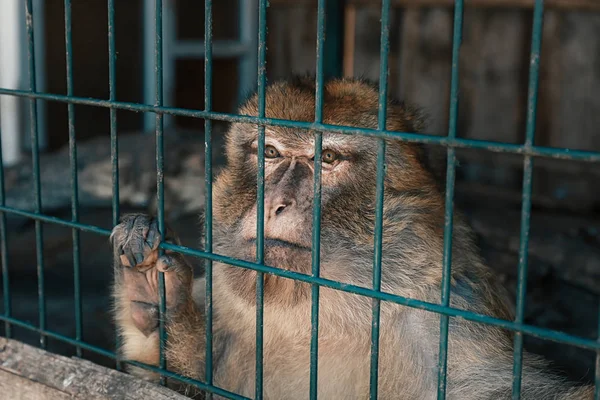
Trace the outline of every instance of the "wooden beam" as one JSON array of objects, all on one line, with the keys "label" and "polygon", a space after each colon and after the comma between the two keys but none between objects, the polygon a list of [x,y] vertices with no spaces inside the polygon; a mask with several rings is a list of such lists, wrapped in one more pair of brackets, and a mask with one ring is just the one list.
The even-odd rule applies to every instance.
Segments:
[{"label": "wooden beam", "polygon": [[344,77],[352,77],[354,73],[355,39],[356,29],[356,7],[353,5],[348,5],[345,9],[345,19],[344,42],[343,65],[343,73]]},{"label": "wooden beam", "polygon": [[[533,8],[536,0],[465,0],[465,7],[496,8]],[[554,8],[568,10],[589,10],[600,11],[600,0],[545,0],[545,9]],[[404,7],[408,8],[417,7],[453,7],[456,0],[391,0],[392,7]],[[316,0],[270,0],[270,3],[274,5],[311,4],[316,4]],[[355,5],[359,7],[371,6],[380,7],[380,0],[347,0],[347,5]]]},{"label": "wooden beam", "polygon": [[189,399],[171,390],[118,371],[106,368],[85,360],[65,357],[36,348],[17,341],[0,337],[0,398],[20,400],[46,400],[81,399],[92,400],[131,399],[181,400]]}]

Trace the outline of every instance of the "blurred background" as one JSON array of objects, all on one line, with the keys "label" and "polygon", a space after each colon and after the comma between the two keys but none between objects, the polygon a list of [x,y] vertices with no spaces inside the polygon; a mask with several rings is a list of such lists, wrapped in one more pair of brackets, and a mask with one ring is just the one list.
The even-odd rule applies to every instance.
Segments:
[{"label": "blurred background", "polygon": [[[526,322],[593,339],[598,335],[600,278],[600,165],[536,158],[533,183],[533,204]],[[533,0],[466,0],[460,67],[459,137],[513,143],[524,142]],[[536,145],[600,151],[600,3],[594,0],[547,0],[544,22]],[[453,0],[392,0],[391,23],[390,94],[422,108],[428,119],[426,134],[447,135],[448,124],[453,14]],[[522,175],[522,157],[463,149],[458,152],[456,203],[473,224],[484,256],[514,295],[518,260]],[[213,4],[214,19],[213,110],[233,113],[241,100],[256,86],[257,0],[220,0]],[[197,246],[198,214],[204,203],[204,120],[171,116],[165,119],[166,215],[186,246]],[[164,0],[164,53],[165,105],[204,110],[203,3],[195,0]],[[327,6],[327,73],[332,76],[358,76],[376,80],[379,74],[380,0],[330,0]],[[117,101],[154,103],[153,0],[115,1],[116,95]],[[75,105],[75,127],[78,145],[80,220],[109,230],[112,226],[109,109]],[[286,79],[295,73],[315,73],[316,0],[271,0],[268,11],[267,80]],[[154,210],[156,189],[154,115],[118,110],[119,155],[121,212]],[[74,96],[109,99],[108,14],[106,0],[73,1],[72,9]],[[71,220],[71,191],[69,166],[67,104],[39,101],[43,212],[67,220]],[[111,256],[107,238],[81,232],[81,252],[84,340],[105,348],[114,348],[114,333],[110,313]],[[7,206],[33,211],[28,100],[0,94],[0,120]],[[74,337],[72,232],[66,227],[44,224],[44,250],[48,329]],[[36,0],[34,11],[38,91],[66,95],[64,8],[63,0]],[[38,309],[34,222],[9,214],[8,257],[13,316],[37,324]],[[0,87],[28,90],[27,61],[23,1],[10,0],[0,3]],[[547,358],[574,380],[592,381],[595,353],[526,336],[526,348]],[[222,164],[222,135],[228,126],[214,121],[214,168]],[[36,344],[38,336],[14,327],[16,339]],[[74,348],[50,339],[50,350],[72,355]],[[85,357],[108,366],[113,362],[85,351]]]}]

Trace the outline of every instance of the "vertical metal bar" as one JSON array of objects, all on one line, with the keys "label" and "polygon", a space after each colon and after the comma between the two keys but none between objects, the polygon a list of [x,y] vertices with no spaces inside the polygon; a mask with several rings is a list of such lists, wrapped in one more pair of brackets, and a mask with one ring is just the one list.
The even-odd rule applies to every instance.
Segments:
[{"label": "vertical metal bar", "polygon": [[[312,246],[312,276],[317,278],[320,274],[320,245],[321,223],[321,197],[322,149],[322,132],[315,132],[314,175]],[[317,29],[316,56],[315,115],[315,122],[320,124],[323,120],[323,112],[324,50],[326,17],[325,8],[325,0],[318,0]],[[311,290],[311,333],[310,356],[310,400],[316,400],[318,392],[318,354],[319,322],[319,285],[312,283]]]},{"label": "vertical metal bar", "polygon": [[[256,247],[257,263],[264,264],[264,181],[265,173],[264,168],[265,126],[258,126],[258,162],[257,185],[257,238]],[[255,399],[260,400],[263,395],[263,330],[264,308],[264,274],[257,271],[256,282],[256,366]],[[258,99],[258,117],[265,118],[266,70],[266,21],[268,2],[267,0],[260,0],[259,4],[258,33],[258,69],[257,73]]]},{"label": "vertical metal bar", "polygon": [[[77,151],[75,131],[75,125],[74,104],[68,102],[68,119],[69,139],[70,161],[71,183],[72,190],[71,197],[71,216],[73,222],[78,222],[79,218],[78,195],[78,182]],[[79,229],[72,229],[73,251],[74,306],[75,326],[75,336],[78,341],[82,341],[82,315],[81,306],[80,273],[80,242]],[[66,70],[67,96],[73,96],[73,74],[72,51],[72,31],[71,0],[64,0],[65,17],[65,28]],[[80,346],[76,346],[76,353],[78,357],[82,357],[82,350]]]},{"label": "vertical metal bar", "polygon": [[[524,162],[520,241],[517,289],[516,322],[523,323],[525,311],[527,282],[528,260],[528,247],[530,226],[533,161],[531,156],[525,155]],[[528,101],[525,148],[529,149],[533,146],[536,124],[540,58],[543,28],[544,6],[544,0],[536,0],[534,9],[530,59]],[[514,343],[513,388],[512,396],[514,400],[520,399],[521,389],[523,345],[523,332],[515,332]]]},{"label": "vertical metal bar", "polygon": [[[31,145],[33,169],[33,184],[34,182],[33,194],[35,202],[35,212],[39,214],[42,212],[41,189],[38,136],[37,125],[37,105],[35,99],[30,99],[30,127]],[[35,224],[36,246],[37,274],[38,278],[38,303],[39,327],[42,331],[46,329],[46,311],[44,281],[43,237],[42,222],[36,219]],[[36,77],[34,36],[33,17],[32,0],[26,0],[25,4],[28,47],[28,60],[29,88],[31,92],[36,92]],[[40,346],[45,350],[47,341],[45,336],[41,333],[40,338]]]},{"label": "vertical metal bar", "polygon": [[[117,110],[111,107],[110,110],[110,129],[111,151],[112,175],[112,222],[114,227],[119,223],[120,211],[118,151],[117,120]],[[108,0],[108,34],[109,78],[109,101],[116,101],[116,48],[115,25],[115,0]]]},{"label": "vertical metal bar", "polygon": [[[205,231],[205,252],[212,252],[212,228],[213,224],[212,205],[212,121],[209,119],[205,119]],[[213,360],[212,356],[213,342],[212,317],[213,317],[212,294],[212,275],[213,267],[212,260],[206,259],[205,262],[206,296],[205,307],[206,344],[205,365],[205,380],[207,384],[213,385]],[[205,111],[211,111],[212,105],[212,0],[205,0],[205,31],[204,35],[205,49],[205,82],[204,95]],[[207,393],[207,399],[212,399],[212,393]]]},{"label": "vertical metal bar", "polygon": [[[384,188],[386,168],[385,162],[386,144],[384,139],[380,138],[378,143],[376,193],[376,201],[374,235],[373,283],[373,289],[379,291],[381,287],[381,275],[383,228],[384,194]],[[389,39],[390,19],[389,15],[390,9],[390,0],[382,0],[381,28],[380,41],[380,63],[378,117],[378,128],[381,132],[386,129],[387,111]],[[371,349],[370,392],[369,399],[374,400],[378,398],[378,373],[381,300],[372,298],[372,326]]]},{"label": "vertical metal bar", "polygon": [[[165,227],[164,208],[164,153],[163,130],[163,113],[156,113],[156,156],[157,178],[157,194],[158,226],[163,241],[166,233]],[[163,105],[163,73],[162,22],[162,0],[155,0],[155,47],[154,51],[155,59],[155,79],[156,89],[155,106],[159,107]],[[165,356],[166,336],[165,322],[166,308],[164,272],[159,272],[159,294],[160,298],[159,307],[159,335],[160,339],[159,352],[159,365],[161,369],[166,369],[166,360]],[[166,378],[162,375],[160,380],[162,385],[166,385]]]},{"label": "vertical metal bar", "polygon": [[324,75],[326,79],[342,76],[343,68],[342,62],[343,54],[344,30],[344,10],[345,0],[327,0],[325,5],[326,9],[327,20],[324,47],[325,45],[324,58]]},{"label": "vertical metal bar", "polygon": [[[452,250],[453,220],[456,158],[455,148],[447,147],[447,164],[445,204],[443,262],[441,293],[441,305],[450,306],[450,293]],[[452,139],[456,137],[458,118],[459,96],[459,72],[460,50],[462,42],[462,32],[464,5],[462,0],[456,0],[454,12],[453,44],[452,57],[450,103],[448,137]],[[446,395],[449,316],[441,314],[440,321],[439,356],[438,363],[438,400],[445,399]]]},{"label": "vertical metal bar", "polygon": [[[117,110],[112,107],[110,109],[110,134],[112,181],[112,223],[114,227],[119,223],[120,211],[119,178],[118,153],[117,118]],[[115,7],[114,0],[108,0],[108,46],[109,68],[109,101],[116,101],[116,48],[115,25]],[[121,362],[119,358],[119,352],[116,352],[116,370],[122,370]],[[120,339],[118,333],[116,336],[116,348],[119,348]]]},{"label": "vertical metal bar", "polygon": [[[0,254],[2,266],[3,290],[4,314],[5,318],[10,318],[12,309],[11,304],[8,256],[8,244],[6,224],[6,215],[4,212],[0,212]],[[2,144],[0,140],[0,206],[5,207],[5,193],[4,168],[2,150]],[[12,335],[12,329],[11,324],[7,321],[5,321],[5,336],[10,339]],[[0,137],[2,133],[0,129]]]}]

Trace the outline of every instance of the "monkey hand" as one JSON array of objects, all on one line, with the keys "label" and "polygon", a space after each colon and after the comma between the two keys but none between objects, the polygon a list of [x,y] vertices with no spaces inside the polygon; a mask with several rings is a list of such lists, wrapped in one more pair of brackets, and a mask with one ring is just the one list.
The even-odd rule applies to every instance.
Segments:
[{"label": "monkey hand", "polygon": [[[132,321],[137,328],[147,336],[156,330],[158,326],[159,286],[159,271],[164,273],[166,307],[168,317],[182,309],[192,301],[191,291],[193,278],[193,271],[181,254],[168,251],[160,256],[158,247],[162,238],[156,219],[143,214],[131,214],[123,217],[120,224],[115,227],[111,235],[111,239],[115,257],[115,280],[118,299],[128,304],[131,314]],[[164,241],[171,242],[177,242],[168,230]]]}]

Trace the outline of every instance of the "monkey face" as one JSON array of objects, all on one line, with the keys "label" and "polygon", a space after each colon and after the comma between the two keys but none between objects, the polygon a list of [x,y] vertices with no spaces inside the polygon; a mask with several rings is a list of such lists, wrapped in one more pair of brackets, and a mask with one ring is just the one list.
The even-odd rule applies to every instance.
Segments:
[{"label": "monkey face", "polygon": [[[373,249],[374,216],[375,210],[377,138],[323,132],[322,151],[322,192],[321,249],[322,271],[346,269],[345,274],[353,273],[367,276],[368,272],[344,267],[356,259],[367,260]],[[311,131],[282,127],[265,127],[265,197],[264,206],[265,264],[304,273],[310,273],[313,218],[315,134]],[[221,254],[252,261],[256,261],[257,216],[258,129],[255,125],[236,123],[229,130],[226,143],[227,166],[216,179],[214,187],[214,210],[215,245]],[[329,124],[377,128],[377,91],[370,86],[356,81],[338,81],[325,87],[324,98],[323,122]],[[314,87],[302,81],[300,84],[275,84],[266,90],[266,115],[270,118],[310,121],[314,119]],[[415,177],[420,177],[415,147],[390,141],[387,151],[386,199],[391,200],[390,194],[422,185]],[[399,106],[389,110],[388,129],[408,130],[414,127],[409,122],[417,118]],[[254,272],[231,267],[228,278],[236,281],[236,288],[245,287],[242,281],[247,282],[248,296],[253,300]],[[241,109],[242,114],[257,115],[257,102],[254,96]],[[291,298],[297,299],[304,296],[298,287],[304,284],[289,281]],[[264,286],[274,287],[282,278],[269,277]],[[393,213],[395,202],[388,201],[387,211]],[[390,213],[388,222],[399,221]]]}]

